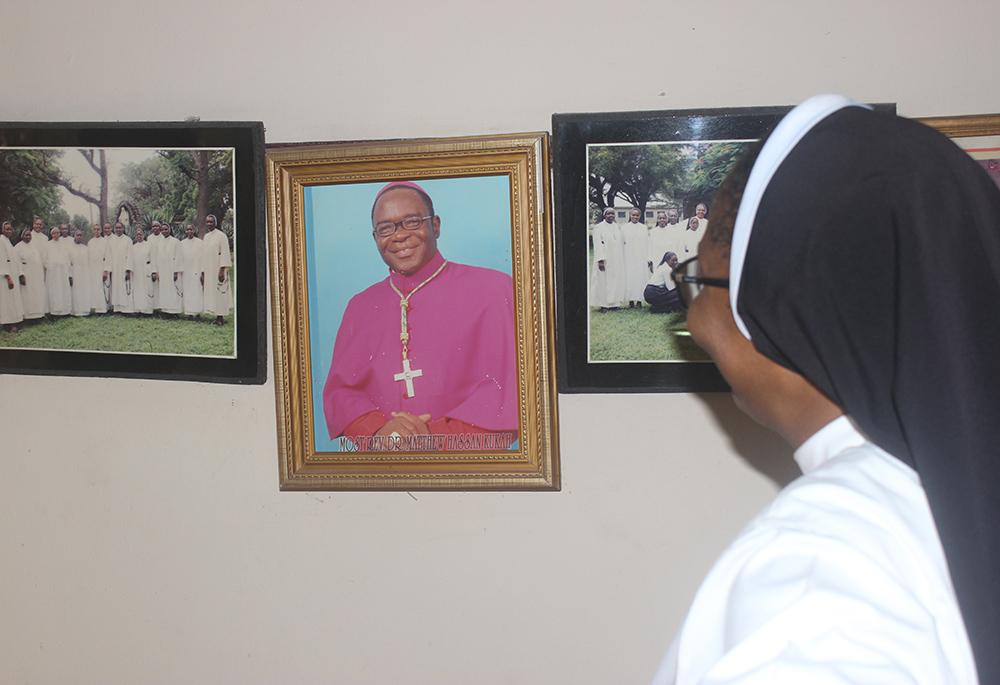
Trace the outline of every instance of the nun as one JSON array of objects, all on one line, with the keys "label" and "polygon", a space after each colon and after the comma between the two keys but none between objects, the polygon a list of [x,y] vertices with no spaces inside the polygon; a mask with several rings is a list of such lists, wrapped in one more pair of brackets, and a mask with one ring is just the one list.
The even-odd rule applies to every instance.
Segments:
[{"label": "nun", "polygon": [[995,350],[1000,324],[1000,191],[978,164],[943,135],[916,122],[870,110],[839,96],[818,96],[793,109],[766,139],[733,167],[713,201],[711,223],[696,256],[675,270],[692,337],[710,354],[729,383],[737,404],[760,423],[777,431],[795,448],[794,456],[803,473],[747,526],[711,569],[656,676],[654,683],[1000,683],[1000,357]]}]

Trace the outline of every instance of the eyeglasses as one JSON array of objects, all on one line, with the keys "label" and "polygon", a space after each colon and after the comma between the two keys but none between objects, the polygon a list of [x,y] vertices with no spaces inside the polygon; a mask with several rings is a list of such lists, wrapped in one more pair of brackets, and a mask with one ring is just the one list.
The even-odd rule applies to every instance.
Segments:
[{"label": "eyeglasses", "polygon": [[388,237],[394,234],[400,225],[406,230],[413,231],[419,229],[426,220],[433,218],[434,214],[426,217],[410,216],[405,217],[402,221],[396,222],[387,221],[376,224],[374,228],[374,233],[381,237]]},{"label": "eyeglasses", "polygon": [[699,294],[704,286],[711,286],[729,289],[730,285],[729,279],[711,278],[695,275],[698,271],[697,256],[686,260],[673,269],[672,276],[676,284],[680,302],[685,310],[689,307],[694,298]]}]

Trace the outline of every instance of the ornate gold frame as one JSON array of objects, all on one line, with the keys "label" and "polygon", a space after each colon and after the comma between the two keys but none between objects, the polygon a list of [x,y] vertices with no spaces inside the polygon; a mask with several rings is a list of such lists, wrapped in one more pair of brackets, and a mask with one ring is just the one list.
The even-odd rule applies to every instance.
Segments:
[{"label": "ornate gold frame", "polygon": [[959,138],[1000,135],[1000,114],[980,114],[973,115],[950,116],[917,118],[916,120],[940,131],[950,138]]},{"label": "ornate gold frame", "polygon": [[[267,204],[275,364],[280,483],[281,490],[558,490],[559,483],[557,394],[555,388],[553,255],[548,192],[548,135],[544,133],[484,137],[272,146],[267,147]],[[305,187],[400,180],[457,179],[481,176],[509,177],[511,229],[511,268],[514,285],[519,396],[519,440],[514,449],[498,452],[462,451],[420,452],[317,452],[313,398],[314,361],[311,357],[306,222],[303,203]]]}]

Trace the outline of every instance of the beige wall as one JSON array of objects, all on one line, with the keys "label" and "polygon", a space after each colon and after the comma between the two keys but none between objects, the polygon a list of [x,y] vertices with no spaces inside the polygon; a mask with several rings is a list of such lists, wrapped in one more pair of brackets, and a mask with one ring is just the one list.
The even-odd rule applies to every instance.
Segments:
[{"label": "beige wall", "polygon": [[[788,473],[788,450],[740,415],[726,395],[593,395],[560,397],[563,490],[556,493],[278,493],[273,388],[95,379],[0,376],[0,682],[642,683],[650,678],[710,562],[751,515],[771,498]],[[155,3],[15,1],[5,3],[0,34],[0,120],[263,120],[269,142],[459,135],[548,130],[551,113],[789,104],[821,91],[839,91],[860,100],[898,102],[900,113],[912,116],[999,112],[1000,18],[994,1],[865,0],[740,2],[623,0],[617,3],[561,0],[366,2],[191,0]]]}]

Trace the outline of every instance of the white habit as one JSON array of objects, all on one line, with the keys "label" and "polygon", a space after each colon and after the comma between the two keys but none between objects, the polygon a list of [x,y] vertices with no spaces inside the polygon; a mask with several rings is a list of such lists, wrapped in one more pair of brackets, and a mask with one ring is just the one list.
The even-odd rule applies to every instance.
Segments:
[{"label": "white habit", "polygon": [[[150,265],[152,270],[155,271],[155,256],[159,248],[160,241],[164,239],[161,234],[153,234],[148,237],[146,242],[150,245]],[[154,311],[160,310],[159,299],[159,285],[156,281],[152,286],[152,306]]]},{"label": "white habit", "polygon": [[132,277],[132,287],[134,311],[140,313],[149,314],[153,313],[153,296],[154,284],[151,279],[152,270],[151,259],[151,244],[145,240],[131,245],[131,259],[133,272]]},{"label": "white habit", "polygon": [[[181,240],[178,249],[178,256],[177,267],[181,274],[183,294],[183,310],[185,315],[195,315],[204,312],[204,290],[202,282],[204,255],[205,249],[203,240],[197,237]],[[217,280],[217,270],[215,276]]]},{"label": "white habit", "polygon": [[[594,260],[591,279],[591,306],[600,307],[619,307],[625,295],[624,256],[621,231],[617,223],[602,221],[594,227],[593,234]],[[604,261],[604,271],[600,270],[597,264]]]},{"label": "white habit", "polygon": [[663,259],[665,253],[669,251],[677,254],[679,259],[681,255],[677,246],[679,239],[681,227],[680,224],[668,224],[662,227],[658,226],[653,226],[649,231],[649,253],[646,261],[652,264],[654,271]]},{"label": "white habit", "polygon": [[22,272],[21,263],[6,235],[0,234],[0,324],[15,324],[23,321],[24,316],[23,303],[19,279]]},{"label": "white habit", "polygon": [[109,271],[110,291],[109,303],[115,312],[130,312],[134,311],[131,279],[126,280],[127,273],[132,271],[131,257],[131,247],[132,241],[125,235],[111,234],[113,235],[105,237],[108,247],[105,259],[105,270]]},{"label": "white habit", "polygon": [[19,241],[14,247],[15,255],[20,259],[22,272],[27,282],[22,288],[22,296],[24,315],[24,319],[36,319],[44,317],[46,313],[46,291],[44,277],[44,269],[39,251],[32,247],[35,239],[34,234],[30,242]]},{"label": "white habit", "polygon": [[[205,275],[204,296],[204,312],[214,316],[227,316],[233,303],[233,299],[228,268],[232,266],[232,260],[229,248],[228,237],[221,229],[217,228],[206,233],[203,239],[204,247],[204,261],[203,266]],[[227,267],[223,282],[219,282],[219,272],[222,267]]]},{"label": "white habit", "polygon": [[699,220],[698,228],[695,231],[688,228],[691,219],[681,223],[682,228],[677,252],[679,260],[682,262],[698,255],[698,245],[704,233],[704,227],[707,227],[707,221],[703,222]]},{"label": "white habit", "polygon": [[91,307],[95,313],[104,313],[108,311],[108,286],[103,278],[108,241],[102,236],[100,237],[91,237],[87,244],[91,273],[90,291],[92,300]]},{"label": "white habit", "polygon": [[180,241],[171,235],[161,239],[151,251],[151,265],[158,278],[158,298],[161,311],[170,314],[179,314],[182,310],[182,303],[179,278],[175,281],[177,250]]},{"label": "white habit", "polygon": [[90,264],[88,247],[84,244],[78,244],[74,242],[69,245],[68,253],[69,257],[69,274],[72,280],[71,291],[71,299],[72,303],[71,312],[74,316],[85,316],[90,315],[94,299],[91,289],[93,274]]},{"label": "white habit", "polygon": [[[43,262],[45,269],[45,278],[47,301],[47,311],[52,314],[61,316],[71,314],[72,300],[69,282],[70,260],[68,247],[70,243],[63,239],[49,241],[44,251]],[[34,237],[31,244],[34,244]]]},{"label": "white habit", "polygon": [[686,619],[654,680],[654,685],[708,683],[772,683],[793,685],[823,683],[976,684],[976,667],[937,531],[918,475],[910,467],[864,439],[846,417],[840,417],[813,435],[794,454],[804,474],[781,491],[775,501],[752,521],[721,556],[699,589]]},{"label": "white habit", "polygon": [[625,276],[625,289],[624,300],[643,302],[643,292],[650,274],[647,263],[649,247],[648,230],[644,223],[629,223],[622,226],[624,272]]}]

